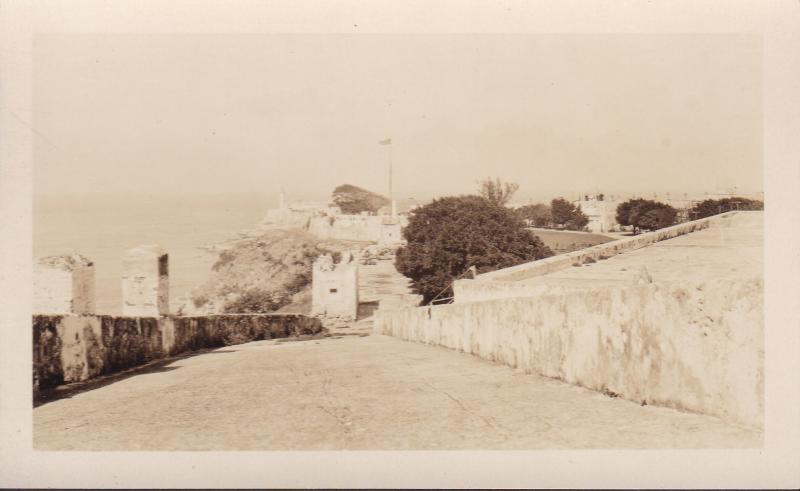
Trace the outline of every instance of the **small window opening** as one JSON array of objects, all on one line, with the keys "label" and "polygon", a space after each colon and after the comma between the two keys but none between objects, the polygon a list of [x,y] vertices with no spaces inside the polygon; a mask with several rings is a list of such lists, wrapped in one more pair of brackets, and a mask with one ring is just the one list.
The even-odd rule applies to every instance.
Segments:
[{"label": "small window opening", "polygon": [[331,288],[333,289],[329,289],[329,293],[336,294],[338,290],[335,288]]}]

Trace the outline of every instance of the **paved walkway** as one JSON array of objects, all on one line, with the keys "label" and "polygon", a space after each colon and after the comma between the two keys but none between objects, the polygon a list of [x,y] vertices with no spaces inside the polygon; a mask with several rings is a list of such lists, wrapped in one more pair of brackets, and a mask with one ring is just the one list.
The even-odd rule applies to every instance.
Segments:
[{"label": "paved walkway", "polygon": [[265,341],[233,346],[175,361],[114,383],[40,406],[34,410],[35,448],[41,450],[237,450],[330,449],[524,449],[547,448],[722,448],[760,445],[760,435],[724,424],[717,419],[633,403],[494,364],[452,350],[406,342],[380,335],[349,335],[292,342]]}]

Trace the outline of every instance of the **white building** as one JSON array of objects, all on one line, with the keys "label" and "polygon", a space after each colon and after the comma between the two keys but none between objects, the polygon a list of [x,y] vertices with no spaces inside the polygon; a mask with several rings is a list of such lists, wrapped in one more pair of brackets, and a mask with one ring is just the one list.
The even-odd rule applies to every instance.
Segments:
[{"label": "white building", "polygon": [[616,231],[620,231],[620,226],[616,220],[616,210],[619,202],[615,200],[609,200],[607,196],[601,195],[586,195],[581,199],[573,202],[576,206],[580,207],[581,211],[586,215],[589,220],[587,226],[588,232],[600,233]]}]

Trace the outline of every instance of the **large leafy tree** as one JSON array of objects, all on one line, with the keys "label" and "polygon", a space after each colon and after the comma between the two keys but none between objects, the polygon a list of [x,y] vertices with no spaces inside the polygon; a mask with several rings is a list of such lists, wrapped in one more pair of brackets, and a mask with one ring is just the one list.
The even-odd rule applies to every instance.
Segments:
[{"label": "large leafy tree", "polygon": [[635,223],[639,229],[650,230],[655,230],[667,227],[675,224],[677,216],[677,210],[670,206],[665,204],[659,203],[658,206],[652,207],[638,216]]},{"label": "large leafy tree", "polygon": [[553,223],[564,227],[570,230],[582,230],[588,223],[588,217],[583,213],[579,207],[562,198],[556,198],[551,201],[551,214]]},{"label": "large leafy tree", "polygon": [[616,221],[623,226],[632,226],[635,224],[631,221],[637,216],[634,211],[638,213],[638,209],[644,204],[648,203],[648,200],[638,198],[634,198],[619,204],[616,211]]},{"label": "large leafy tree", "polygon": [[517,214],[524,220],[530,221],[533,226],[540,227],[549,227],[552,223],[552,216],[550,207],[548,205],[541,203],[530,205],[526,205],[521,207],[516,210]]},{"label": "large leafy tree", "polygon": [[632,226],[635,234],[642,230],[655,230],[670,226],[676,223],[677,217],[677,210],[667,204],[651,200],[647,200],[639,198],[635,198],[619,204],[617,208],[616,218],[618,223],[625,226]]},{"label": "large leafy tree", "polygon": [[552,252],[541,240],[526,229],[524,223],[514,212],[478,196],[442,197],[414,211],[403,234],[408,244],[398,251],[395,264],[400,272],[411,279],[415,291],[423,296],[425,303],[429,302],[437,296],[447,297],[452,295],[451,283],[473,266],[481,273],[503,268],[550,256]]}]

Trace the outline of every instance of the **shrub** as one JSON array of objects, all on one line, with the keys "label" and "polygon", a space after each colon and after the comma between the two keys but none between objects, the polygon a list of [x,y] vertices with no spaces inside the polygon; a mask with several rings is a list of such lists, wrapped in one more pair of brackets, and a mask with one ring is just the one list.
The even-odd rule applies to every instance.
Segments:
[{"label": "shrub", "polygon": [[204,294],[200,294],[198,295],[193,297],[192,300],[193,303],[196,308],[199,308],[207,304],[210,300],[208,296]]},{"label": "shrub", "polygon": [[256,288],[252,288],[245,291],[234,300],[227,302],[223,308],[223,313],[269,313],[281,307],[280,303],[274,301],[273,295],[269,292]]}]

